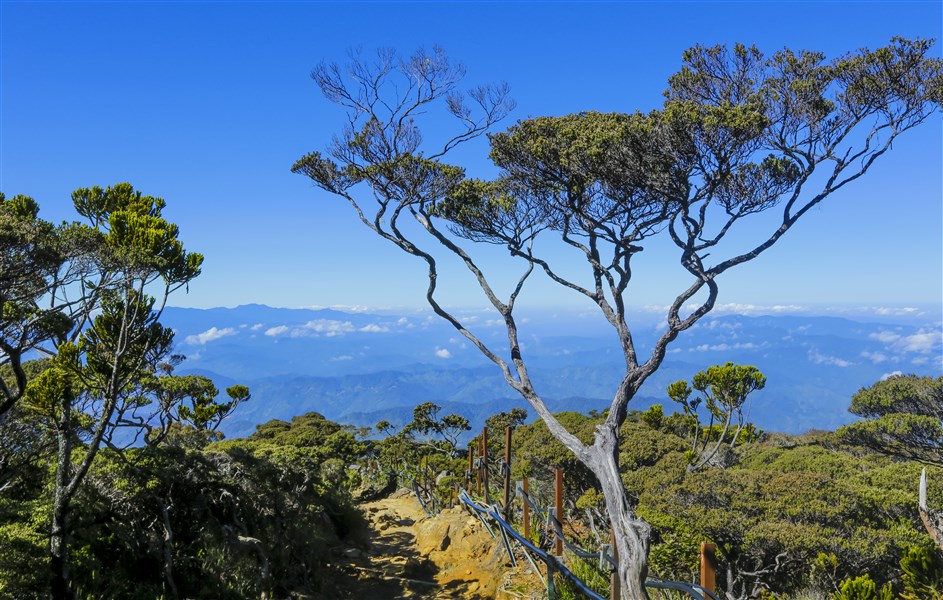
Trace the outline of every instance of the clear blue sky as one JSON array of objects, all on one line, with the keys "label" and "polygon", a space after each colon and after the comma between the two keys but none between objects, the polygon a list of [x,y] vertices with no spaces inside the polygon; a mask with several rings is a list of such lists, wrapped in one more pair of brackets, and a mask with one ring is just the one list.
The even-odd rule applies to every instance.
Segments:
[{"label": "clear blue sky", "polygon": [[[318,305],[420,306],[423,302],[422,266],[414,259],[400,255],[359,226],[349,209],[288,170],[299,155],[324,147],[344,116],[322,98],[308,74],[321,60],[343,61],[347,47],[394,47],[403,51],[439,44],[468,67],[468,82],[508,81],[518,105],[513,119],[586,110],[629,111],[657,108],[668,77],[679,68],[681,51],[692,45],[744,41],[771,53],[785,46],[821,50],[832,56],[864,46],[877,47],[894,36],[943,38],[943,2],[917,2],[459,2],[21,2],[1,0],[0,13],[0,189],[8,195],[23,193],[37,198],[47,219],[69,218],[71,189],[127,181],[146,193],[168,199],[167,217],[179,224],[187,247],[207,255],[204,274],[171,304],[204,307],[255,302],[288,307]],[[722,303],[883,306],[940,303],[943,290],[943,122],[939,116],[901,140],[861,183],[812,212],[778,247],[722,281]],[[640,286],[629,302],[665,305],[678,290],[675,261],[655,253],[639,271]],[[447,276],[444,298],[452,304],[478,305],[466,284]],[[485,146],[470,146],[460,157],[473,173],[488,173]],[[541,285],[524,300],[537,304],[569,304],[571,297]]]}]

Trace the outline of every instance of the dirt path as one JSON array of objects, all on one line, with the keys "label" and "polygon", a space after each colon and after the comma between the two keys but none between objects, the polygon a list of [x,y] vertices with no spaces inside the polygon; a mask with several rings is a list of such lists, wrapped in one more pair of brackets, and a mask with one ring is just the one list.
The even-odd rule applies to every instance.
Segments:
[{"label": "dirt path", "polygon": [[506,553],[497,540],[492,539],[476,519],[460,508],[449,509],[432,518],[426,516],[416,498],[410,494],[400,493],[361,506],[370,523],[370,543],[368,549],[343,548],[334,566],[345,575],[337,580],[333,590],[325,590],[327,597],[340,599],[379,600],[404,598],[490,600],[496,597],[498,590],[508,577],[509,565]]}]

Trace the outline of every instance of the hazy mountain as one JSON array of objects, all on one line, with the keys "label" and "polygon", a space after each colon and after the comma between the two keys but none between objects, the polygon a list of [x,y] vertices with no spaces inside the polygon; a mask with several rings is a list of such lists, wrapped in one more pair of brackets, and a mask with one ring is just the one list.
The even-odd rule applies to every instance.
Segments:
[{"label": "hazy mountain", "polygon": [[[333,420],[371,426],[383,418],[395,423],[409,418],[413,405],[430,400],[472,419],[475,424],[494,412],[525,404],[507,387],[500,372],[447,324],[427,312],[396,314],[337,311],[329,309],[278,309],[256,304],[232,308],[196,309],[167,308],[165,322],[176,330],[177,350],[189,356],[179,372],[209,375],[222,387],[238,382],[249,385],[254,396],[223,427],[228,436],[250,434],[255,425],[276,417],[282,419],[313,410]],[[847,407],[852,393],[895,371],[937,375],[942,372],[940,323],[927,316],[882,320],[799,315],[783,316],[726,315],[708,318],[676,339],[661,369],[646,384],[630,407],[643,410],[655,402],[668,402],[664,390],[673,380],[690,379],[697,370],[729,361],[757,366],[768,378],[767,388],[755,394],[749,418],[763,428],[791,432],[836,427],[851,420]],[[605,323],[576,313],[546,312],[527,316],[520,324],[522,350],[531,367],[535,385],[554,410],[604,409],[620,378],[623,360],[615,339]],[[500,349],[504,330],[485,313],[469,312],[461,316],[482,339]],[[645,313],[636,316],[635,341],[643,357],[658,337],[657,320]]]}]

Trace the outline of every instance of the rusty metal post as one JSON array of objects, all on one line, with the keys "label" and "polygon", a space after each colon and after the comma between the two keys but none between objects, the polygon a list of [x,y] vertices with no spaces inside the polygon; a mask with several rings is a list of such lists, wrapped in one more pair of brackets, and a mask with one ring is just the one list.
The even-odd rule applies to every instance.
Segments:
[{"label": "rusty metal post", "polygon": [[[618,571],[617,566],[611,568],[610,575],[610,600],[621,600],[621,584]],[[610,544],[612,548],[612,556],[616,564],[618,566],[619,557],[615,539],[614,530],[610,527]]]},{"label": "rusty metal post", "polygon": [[715,591],[716,575],[717,564],[716,561],[716,548],[715,544],[707,542],[702,542],[700,552],[700,585],[712,593]]},{"label": "rusty metal post", "polygon": [[507,425],[505,435],[505,455],[504,459],[505,463],[504,482],[503,505],[503,509],[505,520],[510,520],[510,503],[511,481],[511,471],[510,467],[511,461],[511,452],[512,428]]},{"label": "rusty metal post", "polygon": [[563,529],[563,470],[559,467],[555,467],[555,503],[556,517],[559,533],[555,535],[555,539],[554,554],[559,557],[563,555],[563,543],[561,534]]}]

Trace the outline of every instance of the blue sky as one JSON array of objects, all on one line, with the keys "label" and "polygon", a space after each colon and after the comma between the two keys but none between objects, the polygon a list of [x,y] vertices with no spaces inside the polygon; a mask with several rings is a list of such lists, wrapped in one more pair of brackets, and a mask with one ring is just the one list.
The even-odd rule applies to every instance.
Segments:
[{"label": "blue sky", "polygon": [[[422,306],[424,286],[422,264],[398,253],[361,227],[349,209],[288,170],[297,157],[325,146],[344,115],[320,96],[308,73],[322,60],[343,61],[347,47],[393,47],[405,52],[438,44],[468,67],[468,84],[508,81],[518,105],[511,119],[593,110],[630,112],[658,107],[669,76],[679,68],[682,50],[695,44],[746,42],[771,53],[785,46],[820,50],[832,57],[860,47],[882,46],[893,36],[943,38],[943,3],[939,2],[474,2],[439,3],[425,2],[0,2],[0,191],[33,195],[47,219],[70,218],[69,192],[78,187],[129,181],[143,192],[168,199],[167,217],[179,224],[187,247],[206,254],[204,274],[171,303],[180,306],[231,306],[253,302],[285,307],[347,305],[382,307]],[[943,122],[939,116],[902,138],[861,182],[812,211],[776,248],[722,280],[720,302],[737,305],[900,307],[941,303],[943,294]],[[684,285],[674,258],[655,246],[641,261],[631,304],[666,305]],[[444,302],[455,305],[481,305],[467,278],[448,267],[442,281]],[[568,305],[578,301],[540,281],[521,301],[533,305]],[[467,146],[457,158],[474,176],[491,173],[482,143]],[[486,251],[484,262],[503,274],[500,253]]]}]

